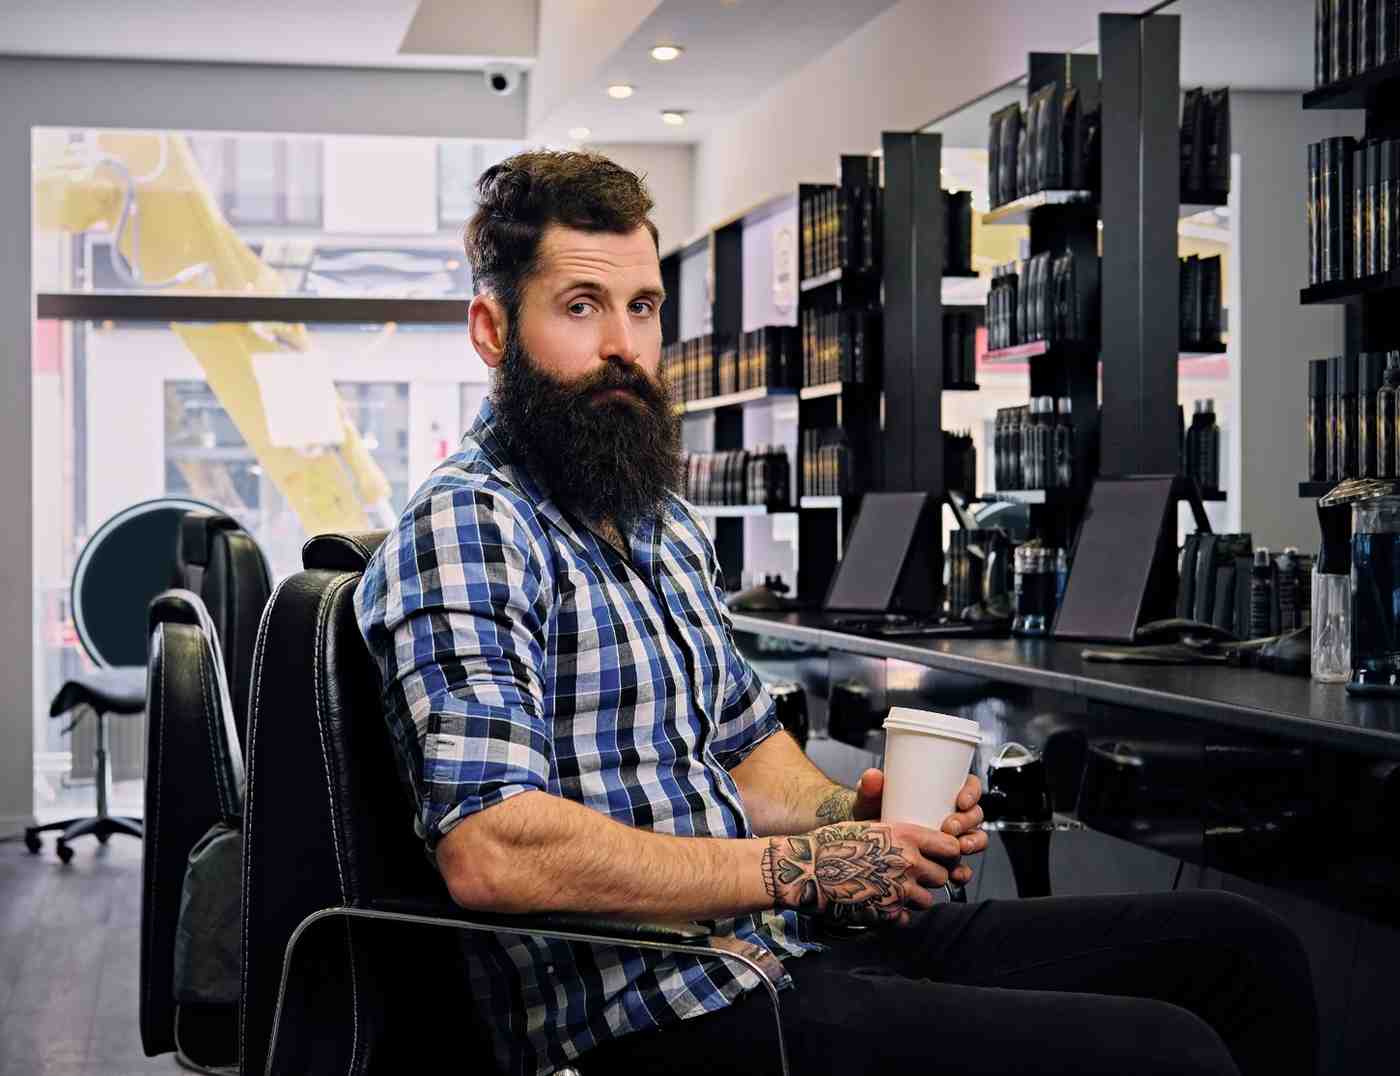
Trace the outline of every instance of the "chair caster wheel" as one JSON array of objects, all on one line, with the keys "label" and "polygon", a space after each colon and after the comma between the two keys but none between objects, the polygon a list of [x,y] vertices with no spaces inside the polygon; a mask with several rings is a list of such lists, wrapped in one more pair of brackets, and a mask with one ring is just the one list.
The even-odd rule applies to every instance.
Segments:
[{"label": "chair caster wheel", "polygon": [[94,835],[100,844],[105,845],[107,844],[111,834],[105,832],[101,832]]},{"label": "chair caster wheel", "polygon": [[62,863],[67,864],[72,858],[74,853],[71,847],[60,840],[56,845],[56,853],[59,859]]},{"label": "chair caster wheel", "polygon": [[26,847],[31,854],[36,854],[40,852],[42,847],[42,842],[37,833],[31,832],[26,832],[24,836],[24,842]]}]

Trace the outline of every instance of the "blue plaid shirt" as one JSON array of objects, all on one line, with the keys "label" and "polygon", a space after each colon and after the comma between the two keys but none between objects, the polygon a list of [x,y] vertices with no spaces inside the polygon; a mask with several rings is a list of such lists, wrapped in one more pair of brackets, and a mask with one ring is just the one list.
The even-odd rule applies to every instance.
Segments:
[{"label": "blue plaid shirt", "polygon": [[[359,626],[383,674],[386,713],[403,772],[419,810],[417,828],[429,849],[463,818],[533,789],[574,800],[628,825],[674,835],[741,838],[754,834],[730,770],[779,727],[770,697],[733,642],[731,622],[716,586],[717,566],[711,539],[683,500],[671,498],[659,518],[642,520],[628,536],[630,560],[565,514],[507,453],[496,435],[489,400],[458,450],[432,473],[372,559],[355,596]],[[723,1008],[761,982],[734,962],[520,937],[482,935],[472,944],[472,987],[506,1072],[547,1073],[604,1040]],[[796,956],[815,947],[795,914],[766,912],[713,923],[716,934],[758,943],[776,956]]]}]

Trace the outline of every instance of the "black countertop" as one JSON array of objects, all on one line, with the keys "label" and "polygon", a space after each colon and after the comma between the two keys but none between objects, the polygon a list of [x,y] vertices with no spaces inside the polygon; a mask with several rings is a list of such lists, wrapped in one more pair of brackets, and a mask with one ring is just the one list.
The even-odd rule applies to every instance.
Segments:
[{"label": "black countertop", "polygon": [[736,630],[786,638],[827,649],[900,660],[1002,682],[1049,689],[1109,703],[1182,715],[1323,745],[1400,759],[1400,702],[1350,698],[1342,685],[1320,684],[1309,679],[1245,669],[1204,666],[1153,666],[1087,662],[1080,656],[1085,644],[1047,640],[934,638],[894,640],[869,638],[823,628],[821,613],[734,614]]}]

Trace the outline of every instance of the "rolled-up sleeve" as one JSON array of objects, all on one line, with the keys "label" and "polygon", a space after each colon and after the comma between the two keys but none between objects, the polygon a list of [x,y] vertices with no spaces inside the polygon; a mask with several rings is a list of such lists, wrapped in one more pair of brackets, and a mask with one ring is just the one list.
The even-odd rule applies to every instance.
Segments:
[{"label": "rolled-up sleeve", "polygon": [[734,638],[732,619],[723,599],[723,592],[717,581],[716,588],[725,641],[724,656],[727,688],[713,749],[716,759],[729,771],[741,762],[768,737],[781,730],[774,703],[759,677],[739,650]]},{"label": "rolled-up sleeve", "polygon": [[[410,768],[422,833],[430,849],[462,819],[525,791],[548,789],[552,757],[541,671],[544,667],[550,584],[541,547],[520,512],[501,492],[478,488],[455,488],[432,493],[405,516],[384,550],[385,593],[379,645],[385,649],[387,709],[402,759]],[[367,632],[372,651],[376,633]]]}]

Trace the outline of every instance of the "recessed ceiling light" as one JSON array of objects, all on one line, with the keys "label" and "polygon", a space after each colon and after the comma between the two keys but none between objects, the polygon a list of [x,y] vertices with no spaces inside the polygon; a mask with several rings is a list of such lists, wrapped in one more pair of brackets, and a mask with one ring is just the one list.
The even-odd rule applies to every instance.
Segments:
[{"label": "recessed ceiling light", "polygon": [[620,100],[628,98],[634,94],[634,87],[627,84],[614,84],[607,87],[607,92],[610,97]]},{"label": "recessed ceiling light", "polygon": [[658,62],[668,62],[674,60],[679,57],[683,50],[681,47],[670,45],[657,45],[651,51],[651,57]]},{"label": "recessed ceiling light", "polygon": [[663,122],[668,125],[675,126],[683,126],[686,122],[686,112],[682,110],[664,110],[661,114]]},{"label": "recessed ceiling light", "polygon": [[591,131],[588,127],[581,126],[570,128],[568,132],[570,138],[575,141],[581,141],[590,137]]}]

